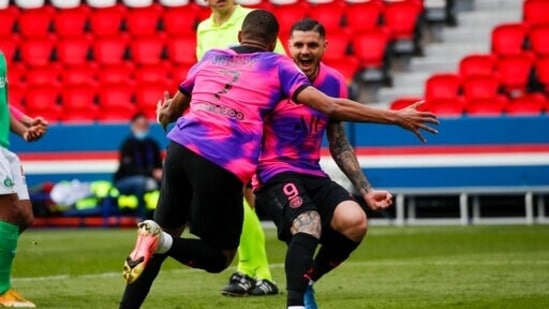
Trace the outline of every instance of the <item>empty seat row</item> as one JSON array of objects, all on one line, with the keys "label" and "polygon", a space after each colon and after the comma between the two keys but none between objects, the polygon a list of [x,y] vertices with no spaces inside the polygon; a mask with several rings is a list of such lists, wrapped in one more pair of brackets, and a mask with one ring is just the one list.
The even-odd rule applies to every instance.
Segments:
[{"label": "empty seat row", "polygon": [[9,38],[15,33],[27,38],[47,37],[53,35],[65,38],[80,37],[88,33],[96,37],[118,35],[122,32],[127,32],[133,36],[148,36],[164,32],[171,36],[178,36],[193,35],[198,21],[207,17],[210,13],[209,9],[199,10],[197,6],[188,6],[163,10],[161,6],[153,6],[144,8],[128,9],[121,5],[113,7],[93,10],[86,6],[82,6],[73,9],[55,10],[49,7],[22,11],[18,13],[11,10],[0,10],[0,37]]},{"label": "empty seat row", "polygon": [[507,23],[496,26],[492,32],[491,40],[492,52],[498,55],[510,55],[519,54],[526,50],[530,50],[539,55],[549,55],[549,40],[546,39],[549,37],[549,21],[546,23],[542,23],[533,25],[529,25],[525,23]]},{"label": "empty seat row", "polygon": [[[509,99],[503,96],[492,98],[481,98],[468,100],[463,97],[448,98],[427,100],[425,104],[420,107],[420,109],[433,112],[442,117],[459,117],[465,114],[475,116],[500,116],[505,114],[511,116],[535,116],[544,113],[549,113],[549,100],[541,94],[528,94],[515,98]],[[406,97],[395,100],[391,104],[391,109],[401,109],[422,99],[418,97]]]},{"label": "empty seat row", "polygon": [[144,37],[137,40],[131,40],[123,36],[118,36],[92,40],[85,38],[76,38],[57,41],[50,39],[33,39],[18,43],[14,40],[0,42],[0,48],[10,63],[23,63],[28,66],[40,66],[60,64],[65,65],[81,65],[91,61],[100,64],[116,64],[129,61],[139,64],[147,65],[160,64],[166,61],[176,64],[194,64],[196,60],[195,46],[196,42],[195,37],[177,38],[165,40],[158,36]]},{"label": "empty seat row", "polygon": [[32,114],[40,115],[52,122],[61,121],[90,121],[111,120],[126,121],[138,110],[144,112],[149,118],[154,119],[156,104],[165,90],[173,92],[173,89],[167,89],[166,85],[150,83],[134,87],[124,84],[103,85],[100,89],[82,85],[80,86],[66,87],[62,89],[46,86],[38,86],[26,89],[21,89],[17,87],[10,88],[10,98],[14,105]]}]

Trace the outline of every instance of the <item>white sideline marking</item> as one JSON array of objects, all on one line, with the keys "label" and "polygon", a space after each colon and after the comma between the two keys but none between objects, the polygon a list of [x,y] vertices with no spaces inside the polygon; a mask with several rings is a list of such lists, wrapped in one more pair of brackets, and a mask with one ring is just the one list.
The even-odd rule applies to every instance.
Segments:
[{"label": "white sideline marking", "polygon": [[[398,266],[403,267],[427,265],[440,266],[473,266],[477,265],[488,266],[519,265],[549,265],[549,260],[491,260],[479,262],[469,261],[458,261],[444,260],[438,261],[433,261],[352,261],[346,262],[341,266],[360,266],[381,267]],[[110,272],[94,274],[74,275],[68,275],[68,274],[49,276],[28,277],[12,278],[13,282],[49,281],[75,279],[96,279],[103,278],[122,277],[122,272]],[[165,271],[174,274],[179,273],[200,272],[202,271],[197,269],[183,268],[185,269],[180,269]],[[284,267],[284,263],[278,263],[274,264],[269,264],[271,268],[279,269]],[[231,267],[231,269],[236,269],[235,267]]]}]

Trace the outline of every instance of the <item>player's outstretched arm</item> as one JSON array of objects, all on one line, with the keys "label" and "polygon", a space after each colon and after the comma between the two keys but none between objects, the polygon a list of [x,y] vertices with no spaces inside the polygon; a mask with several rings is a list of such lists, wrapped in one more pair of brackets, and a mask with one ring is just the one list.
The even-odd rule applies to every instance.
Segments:
[{"label": "player's outstretched arm", "polygon": [[381,190],[374,190],[366,176],[363,172],[358,161],[355,153],[346,136],[344,127],[342,122],[338,121],[331,121],[327,127],[327,136],[331,155],[338,166],[351,182],[370,208],[374,210],[378,210],[386,208],[392,205],[392,196],[389,192]]},{"label": "player's outstretched arm", "polygon": [[439,124],[435,113],[418,111],[417,109],[423,102],[418,102],[413,104],[406,108],[396,111],[374,108],[348,99],[338,98],[333,98],[326,95],[313,87],[307,87],[298,94],[296,99],[300,102],[320,111],[328,115],[335,120],[361,122],[368,122],[384,124],[394,124],[399,126],[414,133],[422,142],[427,142],[421,133],[421,129],[431,133],[438,133],[437,130],[429,126],[429,124]]},{"label": "player's outstretched arm", "polygon": [[165,130],[168,124],[176,121],[183,113],[189,106],[190,101],[190,97],[179,91],[175,95],[173,98],[170,98],[169,92],[165,90],[163,99],[158,101],[157,106],[156,112],[157,118],[157,122],[162,125]]}]

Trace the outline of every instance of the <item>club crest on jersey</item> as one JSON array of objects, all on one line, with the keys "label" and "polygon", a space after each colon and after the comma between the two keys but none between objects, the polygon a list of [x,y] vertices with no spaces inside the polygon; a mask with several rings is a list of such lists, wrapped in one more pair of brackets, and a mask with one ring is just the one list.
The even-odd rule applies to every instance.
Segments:
[{"label": "club crest on jersey", "polygon": [[12,188],[15,185],[13,181],[10,177],[6,177],[3,181],[3,185],[8,188]]}]

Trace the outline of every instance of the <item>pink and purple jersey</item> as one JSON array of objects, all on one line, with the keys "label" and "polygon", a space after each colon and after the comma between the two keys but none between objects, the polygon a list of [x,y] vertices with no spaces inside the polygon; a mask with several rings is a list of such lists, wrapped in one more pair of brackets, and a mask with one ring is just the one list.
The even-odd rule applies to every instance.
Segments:
[{"label": "pink and purple jersey", "polygon": [[204,56],[189,72],[186,80],[178,86],[181,92],[191,96],[189,111],[179,118],[175,126],[168,135],[169,139],[183,146],[214,163],[233,173],[245,183],[249,182],[256,169],[263,133],[263,119],[283,98],[294,98],[303,89],[310,85],[309,80],[297,67],[290,58],[272,52],[262,52],[248,47],[240,46],[232,49],[222,50],[210,50]]},{"label": "pink and purple jersey", "polygon": [[[319,165],[321,145],[325,130],[329,120],[328,116],[303,104],[296,103],[290,99],[285,99],[277,105],[271,114],[265,119],[264,136],[262,151],[259,161],[257,172],[258,181],[262,183],[281,173],[288,172],[320,176],[326,176]],[[334,69],[321,63],[318,75],[312,85],[329,96],[347,98],[348,90],[344,77]]]}]

